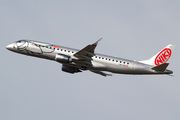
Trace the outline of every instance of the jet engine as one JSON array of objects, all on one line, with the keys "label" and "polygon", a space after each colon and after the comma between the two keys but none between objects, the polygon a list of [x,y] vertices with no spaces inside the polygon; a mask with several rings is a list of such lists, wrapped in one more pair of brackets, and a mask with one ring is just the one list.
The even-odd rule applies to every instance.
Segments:
[{"label": "jet engine", "polygon": [[66,65],[63,64],[62,67],[62,71],[70,73],[74,74],[72,73],[83,72],[77,68]]},{"label": "jet engine", "polygon": [[69,63],[73,60],[70,58],[70,56],[58,53],[56,56],[55,60],[58,62],[63,63]]}]

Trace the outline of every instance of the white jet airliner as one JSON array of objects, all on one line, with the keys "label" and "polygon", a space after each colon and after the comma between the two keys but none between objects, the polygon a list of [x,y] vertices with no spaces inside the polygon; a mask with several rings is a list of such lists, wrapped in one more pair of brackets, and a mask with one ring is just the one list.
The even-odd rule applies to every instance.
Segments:
[{"label": "white jet airliner", "polygon": [[94,73],[96,73],[105,76],[111,76],[111,74],[108,74],[101,71],[106,71],[114,73],[125,74],[139,75],[144,74],[170,74],[174,73],[170,70],[166,69],[169,64],[167,62],[171,56],[175,46],[170,44],[155,55],[151,58],[147,60],[139,61],[129,60],[121,58],[114,57],[100,54],[96,54],[94,51],[97,45],[101,39],[98,40],[98,41],[93,44],[88,45],[84,48],[80,50],[64,47],[62,46],[45,43],[32,40],[20,40],[7,46],[6,48],[11,51],[22,54],[31,56],[38,57],[55,61],[62,63],[62,71],[70,73],[74,73],[81,72],[84,70],[88,70]]}]

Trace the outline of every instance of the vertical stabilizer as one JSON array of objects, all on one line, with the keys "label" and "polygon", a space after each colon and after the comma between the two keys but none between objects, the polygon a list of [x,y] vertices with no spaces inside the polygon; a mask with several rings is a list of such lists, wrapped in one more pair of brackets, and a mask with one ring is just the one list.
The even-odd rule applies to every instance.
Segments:
[{"label": "vertical stabilizer", "polygon": [[175,47],[175,45],[170,44],[167,46],[158,53],[148,60],[139,61],[139,62],[150,65],[157,66],[161,64],[165,63],[169,60],[171,56],[173,51],[174,51]]}]

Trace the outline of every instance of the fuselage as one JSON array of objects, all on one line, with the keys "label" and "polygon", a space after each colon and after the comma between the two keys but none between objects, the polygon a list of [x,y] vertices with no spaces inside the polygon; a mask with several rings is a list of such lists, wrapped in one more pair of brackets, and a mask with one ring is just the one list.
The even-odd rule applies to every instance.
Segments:
[{"label": "fuselage", "polygon": [[79,51],[79,50],[71,48],[61,46],[52,44],[46,43],[30,40],[20,40],[7,46],[6,48],[14,52],[22,54],[31,56],[36,57],[42,58],[50,60],[57,61],[58,54],[61,54],[69,56],[72,61],[68,63],[64,63],[62,64],[78,68],[82,70],[99,71],[106,71],[114,73],[129,74],[170,74],[173,72],[169,70],[163,71],[165,72],[156,71],[150,68],[154,67],[153,66],[141,63],[136,61],[124,59],[100,54],[94,53],[91,58],[91,59],[84,57],[84,59],[89,59],[90,63],[88,62],[83,61],[83,60],[78,58],[73,55]]}]

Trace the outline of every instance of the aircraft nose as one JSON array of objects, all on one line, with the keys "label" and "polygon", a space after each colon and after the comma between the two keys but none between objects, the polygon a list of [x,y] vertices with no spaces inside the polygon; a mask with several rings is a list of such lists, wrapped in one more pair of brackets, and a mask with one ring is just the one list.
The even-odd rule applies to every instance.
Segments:
[{"label": "aircraft nose", "polygon": [[6,49],[11,50],[13,49],[13,44],[10,44],[6,46]]}]

